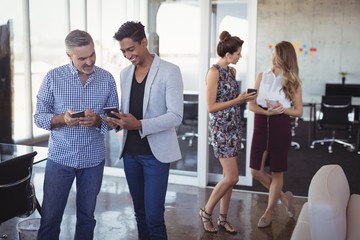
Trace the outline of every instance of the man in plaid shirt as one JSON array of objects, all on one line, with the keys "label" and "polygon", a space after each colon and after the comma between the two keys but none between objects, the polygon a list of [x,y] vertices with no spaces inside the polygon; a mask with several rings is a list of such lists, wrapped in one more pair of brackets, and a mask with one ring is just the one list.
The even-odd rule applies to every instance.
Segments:
[{"label": "man in plaid shirt", "polygon": [[[76,177],[76,197],[77,219],[74,239],[84,240],[93,239],[93,234],[96,223],[94,216],[97,196],[100,190],[105,162],[105,148],[104,135],[110,130],[103,120],[103,108],[108,107],[118,107],[118,95],[115,81],[112,75],[107,71],[95,66],[96,56],[93,39],[86,31],[74,30],[68,34],[65,40],[66,50],[70,63],[51,70],[47,73],[38,92],[36,110],[34,117],[35,124],[39,127],[50,131],[48,158],[45,173],[41,224],[38,234],[38,239],[59,239],[62,218],[72,184]],[[72,113],[85,111],[81,117],[73,117]]]}]

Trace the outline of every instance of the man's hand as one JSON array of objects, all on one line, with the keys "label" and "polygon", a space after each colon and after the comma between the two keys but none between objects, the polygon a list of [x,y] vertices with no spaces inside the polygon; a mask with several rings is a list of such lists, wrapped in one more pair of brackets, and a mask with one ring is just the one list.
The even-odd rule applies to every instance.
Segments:
[{"label": "man's hand", "polygon": [[76,126],[89,127],[93,126],[97,127],[101,127],[101,117],[97,115],[96,114],[93,110],[86,110],[85,113],[85,117],[81,117],[77,118],[71,117],[71,113],[73,112],[70,108],[65,114],[61,115],[66,125],[71,126]]},{"label": "man's hand", "polygon": [[141,121],[137,119],[131,114],[129,112],[129,114],[118,112],[120,113],[114,113],[115,115],[119,117],[119,119],[113,118],[106,118],[106,121],[112,122],[112,125],[109,125],[110,127],[115,126],[119,126],[124,129],[131,130],[140,130],[142,126],[141,125]]},{"label": "man's hand", "polygon": [[110,128],[115,129],[119,127],[119,123],[116,123],[118,122],[113,120],[119,120],[115,118],[113,118],[106,116],[104,119],[105,122]]},{"label": "man's hand", "polygon": [[71,126],[78,126],[79,124],[80,118],[73,118],[71,117],[71,113],[74,112],[70,109],[68,110],[63,114],[63,118],[66,125]]},{"label": "man's hand", "polygon": [[101,120],[100,116],[96,115],[96,113],[92,110],[89,109],[85,111],[85,117],[80,117],[79,120],[79,125],[83,127],[92,127],[90,126],[100,127],[101,125]]}]

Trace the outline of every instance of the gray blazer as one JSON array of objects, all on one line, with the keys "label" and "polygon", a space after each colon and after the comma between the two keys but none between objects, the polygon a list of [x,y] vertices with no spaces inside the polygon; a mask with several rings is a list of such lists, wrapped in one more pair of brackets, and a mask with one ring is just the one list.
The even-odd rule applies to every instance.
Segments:
[{"label": "gray blazer", "polygon": [[[142,129],[139,131],[141,138],[147,137],[152,152],[159,161],[166,163],[172,162],[181,159],[181,154],[176,129],[181,124],[183,115],[183,85],[181,73],[178,66],[160,59],[156,54],[153,54],[154,59],[148,74],[145,87],[143,106],[143,110]],[[131,86],[135,69],[135,65],[130,65],[120,72],[120,88],[121,92],[120,111],[124,113],[129,113],[129,105]],[[122,156],[128,131],[124,129],[123,138],[120,150],[120,156]]]}]

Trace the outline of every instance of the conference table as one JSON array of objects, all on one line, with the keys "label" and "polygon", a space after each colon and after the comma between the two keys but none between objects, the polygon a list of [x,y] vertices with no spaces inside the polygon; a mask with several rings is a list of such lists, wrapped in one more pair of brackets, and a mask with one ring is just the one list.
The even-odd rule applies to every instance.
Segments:
[{"label": "conference table", "polygon": [[[309,146],[311,145],[312,141],[316,139],[317,115],[318,107],[320,108],[321,104],[321,100],[322,96],[304,96],[303,99],[303,107],[309,107],[309,119],[308,138],[308,142]],[[356,141],[355,148],[356,152],[360,155],[360,122],[359,115],[354,114],[354,124],[358,124]],[[360,97],[356,97],[352,96],[352,100],[351,102],[353,109],[359,112],[360,110]]]},{"label": "conference table", "polygon": [[47,160],[48,149],[47,147],[31,146],[17,144],[1,143],[0,144],[0,164],[3,162],[8,161],[18,156],[19,156],[36,151],[37,153],[38,154],[34,157],[34,161],[33,164],[37,164],[46,160]]}]

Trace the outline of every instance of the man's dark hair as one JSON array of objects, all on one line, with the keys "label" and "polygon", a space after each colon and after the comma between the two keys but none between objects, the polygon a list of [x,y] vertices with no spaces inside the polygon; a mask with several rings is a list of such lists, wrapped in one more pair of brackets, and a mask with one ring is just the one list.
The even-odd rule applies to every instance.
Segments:
[{"label": "man's dark hair", "polygon": [[122,25],[121,26],[115,34],[114,37],[117,41],[120,41],[124,39],[125,38],[131,38],[134,42],[138,42],[140,43],[146,36],[144,28],[144,25],[141,24],[141,22],[127,21],[129,22],[126,22]]}]

